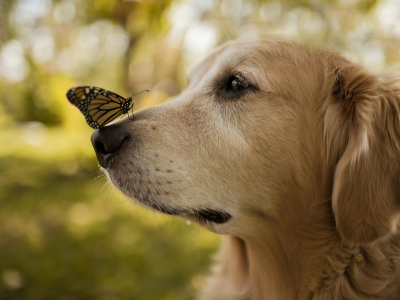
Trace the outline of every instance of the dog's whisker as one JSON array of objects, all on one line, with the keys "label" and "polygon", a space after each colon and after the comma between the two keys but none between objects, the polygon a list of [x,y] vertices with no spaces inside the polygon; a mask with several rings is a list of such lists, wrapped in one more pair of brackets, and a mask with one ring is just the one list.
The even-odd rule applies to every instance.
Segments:
[{"label": "dog's whisker", "polygon": [[229,41],[231,41],[229,36],[224,27],[221,25],[221,27],[225,33],[228,38]]}]

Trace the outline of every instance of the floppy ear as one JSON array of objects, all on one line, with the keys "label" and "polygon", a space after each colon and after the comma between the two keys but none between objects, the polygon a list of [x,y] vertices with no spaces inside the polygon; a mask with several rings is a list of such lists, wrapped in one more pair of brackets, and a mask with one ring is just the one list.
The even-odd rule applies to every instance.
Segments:
[{"label": "floppy ear", "polygon": [[368,72],[358,65],[351,65],[347,67],[335,70],[334,83],[330,92],[330,99],[326,108],[324,129],[328,152],[332,161],[337,161],[333,181],[332,204],[337,228],[345,244],[350,245],[360,245],[374,242],[395,233],[400,210],[399,201],[399,148],[400,134],[399,111],[400,96],[399,87],[395,85],[396,79],[388,74],[376,75]]}]

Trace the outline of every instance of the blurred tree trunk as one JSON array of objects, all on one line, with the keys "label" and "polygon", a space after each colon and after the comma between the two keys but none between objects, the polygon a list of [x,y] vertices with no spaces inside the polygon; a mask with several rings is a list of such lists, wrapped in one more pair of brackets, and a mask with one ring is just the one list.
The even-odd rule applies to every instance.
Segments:
[{"label": "blurred tree trunk", "polygon": [[8,16],[11,10],[12,4],[13,6],[12,1],[6,0],[0,0],[0,47],[6,40],[10,39],[11,33],[11,31],[9,27]]},{"label": "blurred tree trunk", "polygon": [[[162,30],[162,25],[160,20],[165,12],[170,6],[173,1],[171,0],[164,0],[160,1],[127,2],[117,1],[111,14],[112,19],[118,22],[127,32],[129,36],[129,41],[127,49],[124,56],[123,68],[125,89],[133,92],[137,92],[138,88],[130,86],[129,76],[131,60],[138,41],[146,34],[153,33],[154,35]],[[147,15],[147,22],[146,26],[140,26],[140,29],[132,30],[130,24],[135,15],[143,14]]]}]

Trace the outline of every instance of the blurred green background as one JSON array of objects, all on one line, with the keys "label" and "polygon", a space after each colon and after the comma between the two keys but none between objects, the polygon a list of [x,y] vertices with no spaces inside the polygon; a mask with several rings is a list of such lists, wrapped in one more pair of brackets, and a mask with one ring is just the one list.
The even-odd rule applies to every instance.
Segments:
[{"label": "blurred green background", "polygon": [[190,300],[203,283],[219,244],[219,238],[199,227],[174,218],[144,210],[126,200],[111,186],[100,172],[90,141],[91,129],[77,110],[67,102],[65,94],[68,89],[79,84],[99,86],[125,96],[148,88],[151,92],[136,96],[134,110],[168,101],[186,86],[185,72],[207,55],[212,48],[240,36],[268,33],[286,35],[303,41],[326,45],[342,52],[354,60],[379,70],[400,70],[400,0],[346,0],[317,1],[205,0],[151,0],[133,1],[111,0],[0,0],[0,299],[137,299]]}]

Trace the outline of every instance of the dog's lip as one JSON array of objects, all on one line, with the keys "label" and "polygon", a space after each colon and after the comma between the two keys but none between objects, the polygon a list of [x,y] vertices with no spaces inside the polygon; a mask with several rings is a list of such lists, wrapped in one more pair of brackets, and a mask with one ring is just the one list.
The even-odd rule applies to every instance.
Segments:
[{"label": "dog's lip", "polygon": [[231,219],[231,215],[227,212],[213,209],[199,209],[194,212],[192,211],[171,209],[171,210],[159,205],[151,205],[152,208],[169,215],[180,216],[184,217],[193,218],[200,223],[203,223],[207,221],[212,222],[218,224],[222,224],[227,222]]}]

